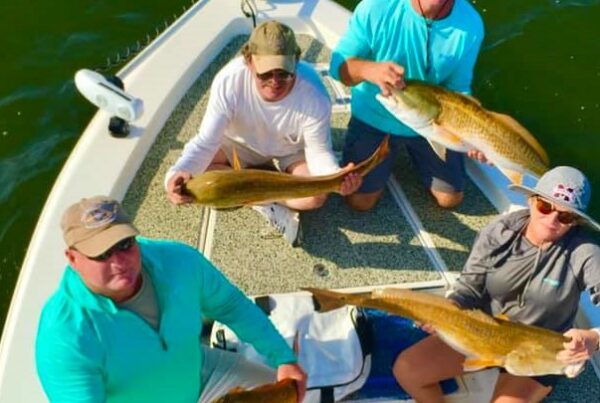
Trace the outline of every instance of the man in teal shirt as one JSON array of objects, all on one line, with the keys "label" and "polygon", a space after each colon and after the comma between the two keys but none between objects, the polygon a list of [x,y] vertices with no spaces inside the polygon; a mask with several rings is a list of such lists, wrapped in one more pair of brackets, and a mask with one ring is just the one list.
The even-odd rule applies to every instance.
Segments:
[{"label": "man in teal shirt", "polygon": [[[304,393],[306,376],[297,364],[295,355],[264,314],[195,249],[177,242],[152,240],[141,237],[117,201],[103,196],[96,196],[74,204],[65,211],[61,224],[67,248],[64,254],[69,262],[58,289],[45,305],[41,316],[36,343],[36,360],[39,377],[51,402],[184,402],[211,401],[236,386],[250,387],[284,378],[296,379],[300,395]],[[251,343],[277,372],[265,366],[249,363],[238,354],[213,350],[200,344],[203,316],[215,319],[228,325],[243,339]]]},{"label": "man in teal shirt", "polygon": [[[391,134],[391,152],[389,157],[365,178],[359,191],[345,198],[350,206],[358,210],[367,210],[373,207],[381,196],[386,182],[391,172],[400,144],[404,144],[424,183],[441,207],[454,207],[462,201],[465,177],[463,155],[449,150],[446,161],[442,161],[433,151],[426,140],[404,125],[388,112],[374,97],[379,93],[387,97],[393,87],[403,88],[405,78],[425,81],[443,86],[454,91],[470,94],[474,67],[484,34],[483,23],[477,11],[465,0],[363,0],[356,8],[350,21],[348,29],[333,52],[330,69],[332,76],[352,87],[352,118],[348,126],[343,161],[361,161],[374,151],[386,134]],[[469,155],[480,160],[486,160],[484,155],[474,150]]]}]

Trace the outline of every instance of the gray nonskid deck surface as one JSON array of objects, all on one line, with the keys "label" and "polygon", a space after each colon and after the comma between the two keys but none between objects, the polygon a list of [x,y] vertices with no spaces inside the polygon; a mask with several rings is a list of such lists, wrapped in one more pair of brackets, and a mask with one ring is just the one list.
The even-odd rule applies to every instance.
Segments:
[{"label": "gray nonskid deck surface", "polygon": [[477,232],[493,219],[498,213],[477,187],[469,179],[466,184],[464,201],[457,208],[450,210],[438,207],[433,198],[426,189],[422,182],[420,177],[415,170],[405,149],[401,147],[400,154],[395,165],[394,174],[422,223],[426,231],[430,233],[432,239],[438,251],[445,262],[449,270],[460,271],[466,260]]},{"label": "gray nonskid deck surface", "polygon": [[398,208],[389,196],[383,199],[379,208],[367,213],[356,213],[346,207],[341,197],[336,195],[329,198],[325,206],[318,210],[302,213],[301,219],[304,232],[304,242],[302,247],[292,248],[279,236],[270,237],[274,231],[257,212],[250,209],[241,209],[218,213],[211,260],[233,281],[250,294],[296,291],[300,286],[311,286],[341,288],[418,281],[438,280],[439,274],[430,270],[431,265],[411,230],[402,217]]}]

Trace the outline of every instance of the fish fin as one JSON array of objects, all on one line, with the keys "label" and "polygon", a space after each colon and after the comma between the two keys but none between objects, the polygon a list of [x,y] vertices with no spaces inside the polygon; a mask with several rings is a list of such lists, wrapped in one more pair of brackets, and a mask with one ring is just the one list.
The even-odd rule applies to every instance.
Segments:
[{"label": "fish fin", "polygon": [[499,320],[506,321],[510,322],[510,318],[505,314],[502,313],[494,315],[494,318]]},{"label": "fish fin", "polygon": [[[514,349],[507,353],[503,364],[502,365],[508,373],[519,376],[534,376],[550,374],[563,374],[566,365],[558,360],[555,355],[558,351],[562,349],[562,346],[549,344],[537,339],[533,340],[521,341]],[[550,352],[554,349],[554,353]]]},{"label": "fish fin", "polygon": [[[254,399],[240,400],[238,401],[257,401],[264,402],[275,401],[274,399],[280,398],[284,401],[297,401],[297,385],[295,380],[290,378],[285,378],[275,383],[261,385],[250,390]],[[283,392],[286,396],[280,396]]]},{"label": "fish fin", "polygon": [[522,184],[523,182],[523,174],[520,172],[511,169],[505,168],[498,166],[498,169],[514,184]]},{"label": "fish fin", "polygon": [[466,146],[460,135],[446,127],[436,122],[433,123],[433,128],[437,136],[441,137],[442,139],[441,143],[446,144],[448,148],[454,149],[458,151],[466,149]]},{"label": "fish fin", "polygon": [[547,153],[541,145],[530,132],[517,121],[509,115],[499,113],[491,111],[486,111],[489,113],[495,118],[508,126],[512,129],[528,144],[532,147],[544,163],[544,164],[549,165],[549,159]]},{"label": "fish fin", "polygon": [[234,147],[233,149],[232,162],[234,171],[235,170],[241,170],[241,166],[236,149]]},{"label": "fish fin", "polygon": [[466,358],[463,364],[463,369],[467,372],[475,371],[481,369],[494,366],[500,366],[504,363],[502,358],[490,358],[486,359],[480,358]]},{"label": "fish fin", "polygon": [[435,153],[442,161],[446,161],[446,157],[447,151],[446,147],[439,143],[427,139],[431,147]]},{"label": "fish fin", "polygon": [[345,293],[341,293],[329,290],[316,288],[307,287],[301,289],[313,293],[313,297],[315,304],[315,310],[319,312],[326,312],[340,308],[346,305],[354,305],[358,302],[356,296],[354,299],[352,294]]},{"label": "fish fin", "polygon": [[361,162],[355,166],[352,170],[348,172],[344,172],[344,176],[345,175],[351,172],[355,172],[363,177],[369,173],[372,170],[387,157],[390,151],[389,144],[389,140],[390,136],[386,135],[378,147],[369,158]]},{"label": "fish fin", "polygon": [[465,98],[473,102],[479,106],[482,106],[481,101],[471,95],[467,94],[460,93],[458,94]]}]

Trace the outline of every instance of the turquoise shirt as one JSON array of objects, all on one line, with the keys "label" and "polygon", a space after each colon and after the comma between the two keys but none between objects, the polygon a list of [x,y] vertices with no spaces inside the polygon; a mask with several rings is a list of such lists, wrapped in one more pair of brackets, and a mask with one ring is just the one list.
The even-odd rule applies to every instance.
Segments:
[{"label": "turquoise shirt", "polygon": [[[465,0],[456,0],[451,13],[441,20],[428,21],[432,24],[429,30],[424,18],[413,9],[410,0],[363,0],[355,9],[346,32],[334,50],[331,58],[330,73],[336,79],[340,79],[339,68],[348,57],[377,61],[392,61],[404,67],[405,71],[405,79],[417,79],[440,85],[454,91],[469,93],[475,64],[484,35],[483,22],[476,10]],[[378,86],[368,82],[362,82],[352,88],[352,115],[362,121],[382,131],[396,135],[413,136],[418,135],[395,118],[374,98],[380,91]],[[426,46],[429,34],[429,47]]]},{"label": "turquoise shirt", "polygon": [[131,311],[120,309],[108,298],[92,293],[83,283],[71,267],[67,267],[59,288],[46,304],[41,315],[36,344],[36,360],[38,373],[45,391],[51,402],[197,402],[202,389],[200,377],[203,359],[200,341],[203,316],[219,320],[232,328],[240,338],[251,343],[273,366],[296,361],[295,355],[264,314],[195,249],[180,243],[169,241],[156,241],[138,237],[144,269],[153,281],[160,310],[160,327],[158,332],[139,316]]}]

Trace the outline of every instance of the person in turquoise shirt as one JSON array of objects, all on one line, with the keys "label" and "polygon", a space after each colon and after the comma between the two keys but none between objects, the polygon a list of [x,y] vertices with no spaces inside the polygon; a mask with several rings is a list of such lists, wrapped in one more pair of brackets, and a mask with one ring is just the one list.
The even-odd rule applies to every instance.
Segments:
[{"label": "person in turquoise shirt", "polygon": [[[250,387],[284,378],[295,379],[301,399],[305,390],[306,376],[298,364],[294,353],[261,310],[233,285],[196,249],[175,241],[153,240],[141,237],[117,201],[103,196],[95,196],[74,204],[65,211],[61,224],[67,248],[64,254],[69,262],[57,291],[46,303],[41,315],[36,342],[36,361],[38,374],[46,394],[51,402],[182,402],[211,401],[237,386]],[[272,368],[247,361],[238,354],[209,348],[200,343],[203,317],[214,319],[226,324],[264,355]]]},{"label": "person in turquoise shirt", "polygon": [[[371,154],[387,134],[391,134],[391,153],[387,159],[363,179],[363,184],[359,191],[346,197],[348,204],[356,210],[370,210],[381,197],[400,145],[404,144],[413,163],[424,183],[440,206],[448,208],[456,206],[462,201],[465,176],[463,154],[448,150],[446,161],[442,161],[435,153],[425,139],[404,125],[387,111],[374,97],[379,93],[387,97],[393,87],[403,88],[405,79],[416,79],[443,86],[451,90],[469,94],[476,61],[484,35],[483,21],[468,0],[363,0],[355,9],[346,32],[332,53],[330,72],[333,77],[352,87],[352,116],[348,128],[344,150],[343,161],[361,161]],[[473,149],[468,155],[485,162],[485,155]]]}]

